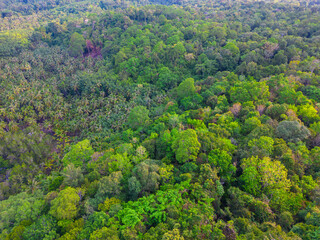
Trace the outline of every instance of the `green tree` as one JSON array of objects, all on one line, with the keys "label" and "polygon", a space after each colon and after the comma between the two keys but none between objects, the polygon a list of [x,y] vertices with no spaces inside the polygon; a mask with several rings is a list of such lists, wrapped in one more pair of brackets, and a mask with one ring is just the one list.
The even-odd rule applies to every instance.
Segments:
[{"label": "green tree", "polygon": [[120,171],[124,175],[129,175],[132,169],[132,164],[128,156],[127,157],[127,153],[123,153],[125,154],[118,154],[112,155],[109,159],[110,162],[108,162],[108,169],[109,173]]},{"label": "green tree", "polygon": [[129,178],[128,181],[128,186],[129,194],[128,192],[130,199],[136,200],[138,196],[141,191],[141,185],[139,181],[138,181],[136,177],[132,176],[134,177]]},{"label": "green tree", "polygon": [[219,175],[225,179],[229,182],[236,171],[236,167],[232,164],[232,156],[227,152],[223,150],[218,149],[214,149],[209,153],[208,158],[209,163],[214,165],[215,167],[219,169]]},{"label": "green tree", "polygon": [[89,239],[91,234],[95,231],[107,226],[108,221],[109,217],[105,212],[101,211],[99,212],[93,212],[88,218],[83,228],[79,234],[77,239]]},{"label": "green tree", "polygon": [[201,146],[200,142],[198,140],[196,131],[192,129],[188,129],[179,133],[179,134],[172,144],[172,148],[174,149],[176,157],[176,159],[179,163],[183,163],[196,160],[199,151]]},{"label": "green tree", "polygon": [[265,157],[261,159],[258,157],[250,157],[252,158],[243,159],[242,162],[241,167],[243,171],[241,178],[244,182],[243,186],[246,191],[251,194],[258,196],[262,193],[268,194],[268,196],[272,196],[274,194],[279,192],[276,191],[280,190],[284,192],[288,191],[291,185],[291,181],[287,179],[287,171],[280,161],[273,161],[269,158]]},{"label": "green tree", "polygon": [[320,102],[320,89],[318,87],[310,85],[311,86],[308,86],[304,87],[302,91],[308,98],[316,100],[318,102]]},{"label": "green tree", "polygon": [[98,203],[102,203],[107,197],[110,198],[114,196],[116,197],[117,196],[121,193],[122,188],[121,183],[121,181],[123,177],[122,173],[119,170],[118,172],[114,172],[109,175],[104,177],[99,180],[98,190],[95,196],[95,198]]},{"label": "green tree", "polygon": [[243,82],[237,82],[234,87],[231,87],[229,92],[231,101],[234,103],[240,102],[241,103],[252,101],[255,103],[266,103],[269,98],[270,94],[269,90],[269,86],[266,85],[266,82],[258,82],[253,79],[249,79]]},{"label": "green tree", "polygon": [[276,130],[276,133],[279,138],[283,138],[285,141],[290,142],[298,142],[307,138],[310,136],[310,132],[305,126],[301,125],[300,125],[298,121],[284,121],[280,122]]},{"label": "green tree", "polygon": [[94,152],[91,145],[89,140],[86,139],[72,146],[71,147],[70,151],[65,155],[62,161],[63,161],[64,166],[67,166],[72,163],[75,167],[81,167],[88,162],[91,158],[91,156]]},{"label": "green tree", "polygon": [[57,231],[57,227],[56,220],[51,216],[47,215],[43,215],[34,223],[28,227],[27,226],[25,230],[23,233],[23,237],[24,239],[37,240],[41,239],[52,240],[57,239],[58,235]]},{"label": "green tree", "polygon": [[288,59],[283,50],[281,50],[276,54],[275,55],[273,59],[273,64],[276,65],[286,64],[288,63]]},{"label": "green tree", "polygon": [[0,230],[9,229],[12,227],[17,226],[21,221],[30,219],[35,220],[40,216],[44,207],[45,202],[41,193],[37,192],[32,195],[25,193],[27,192],[23,192],[16,195],[10,197],[6,200],[0,201]]},{"label": "green tree", "polygon": [[298,235],[303,239],[309,239],[314,240],[319,238],[320,236],[320,231],[319,227],[307,224],[301,222],[293,226],[291,230],[292,232],[297,234]]},{"label": "green tree", "polygon": [[250,154],[254,156],[264,157],[268,157],[272,155],[274,147],[274,142],[272,138],[265,136],[263,136],[258,139],[254,139],[249,141],[248,144]]},{"label": "green tree", "polygon": [[10,131],[6,133],[0,141],[0,167],[5,161],[5,166],[12,167],[18,164],[25,163],[29,165],[33,164],[37,164],[44,163],[45,161],[50,155],[51,150],[53,146],[52,138],[48,135],[35,128],[29,127],[28,128],[14,132]]},{"label": "green tree", "polygon": [[200,95],[196,93],[196,94],[185,98],[181,100],[181,107],[182,105],[184,110],[194,109],[197,109],[201,106],[199,105],[203,100],[204,99]]},{"label": "green tree", "polygon": [[283,228],[288,231],[291,227],[294,222],[293,218],[291,213],[286,211],[287,212],[282,212],[279,217],[279,223],[281,226]]},{"label": "green tree", "polygon": [[179,229],[176,228],[174,229],[173,230],[168,232],[163,235],[162,240],[184,240],[184,237],[180,235]]},{"label": "green tree", "polygon": [[281,119],[282,116],[287,113],[288,108],[286,104],[274,104],[270,106],[267,109],[266,114],[272,118],[277,120]]},{"label": "green tree", "polygon": [[[137,179],[140,184],[141,190],[144,191],[153,192],[157,190],[159,186],[160,177],[159,172],[159,168],[160,168],[157,162],[149,161],[144,161],[137,165],[133,170],[133,176]],[[135,185],[137,191],[139,188],[139,184],[137,183]],[[130,179],[133,180],[135,179]]]},{"label": "green tree", "polygon": [[178,80],[178,76],[171,71],[168,67],[164,67],[159,70],[159,77],[157,83],[156,81],[156,85],[161,89],[164,90],[168,90],[176,86]]},{"label": "green tree", "polygon": [[110,228],[104,227],[95,231],[91,233],[90,238],[90,240],[101,240],[105,239],[112,240],[119,240],[118,233],[117,229],[114,226]]},{"label": "green tree", "polygon": [[223,48],[221,48],[216,56],[216,59],[219,64],[219,70],[224,71],[230,71],[234,70],[237,66],[239,62],[240,56],[240,51],[238,47],[233,43],[232,42],[228,42]]},{"label": "green tree", "polygon": [[58,226],[64,230],[60,230],[60,233],[64,233],[65,232],[58,240],[76,240],[79,234],[83,228],[84,224],[84,220],[85,219],[81,218],[74,221],[75,222],[68,220],[63,220],[58,222]]},{"label": "green tree", "polygon": [[178,59],[185,54],[186,50],[182,42],[178,42],[178,43],[172,46],[169,56],[171,57],[172,61],[174,64],[175,66],[176,64]]},{"label": "green tree", "polygon": [[194,84],[194,79],[190,78],[189,78],[181,82],[177,88],[177,96],[179,100],[180,100],[187,97],[192,96],[196,93],[196,90]]},{"label": "green tree", "polygon": [[317,110],[311,105],[301,105],[303,106],[299,106],[298,114],[306,124],[311,124],[320,120],[320,117]]},{"label": "green tree", "polygon": [[[26,226],[25,226],[22,224],[19,225],[13,228],[11,232],[7,236],[5,239],[6,240],[18,240],[23,239],[23,234],[25,230]],[[29,223],[27,224],[29,225],[33,222],[29,221],[31,222],[28,221],[24,221]]]},{"label": "green tree", "polygon": [[82,173],[82,171],[80,167],[76,168],[72,163],[65,168],[62,174],[63,178],[64,176],[63,182],[65,185],[73,187],[79,187],[84,181],[84,177]]},{"label": "green tree", "polygon": [[85,45],[86,47],[86,42],[83,36],[80,34],[76,32],[71,35],[69,46],[69,52],[70,56],[74,57],[78,57],[82,56],[84,49]]},{"label": "green tree", "polygon": [[243,133],[246,134],[247,134],[253,131],[253,130],[261,125],[261,121],[256,117],[252,117],[247,119],[246,119],[242,128]]},{"label": "green tree", "polygon": [[138,106],[136,107],[135,107],[131,110],[129,115],[128,118],[128,124],[131,129],[136,130],[140,127],[144,126],[149,123],[150,120],[149,115],[149,110],[147,110],[147,108],[143,106]]},{"label": "green tree", "polygon": [[69,220],[74,219],[77,215],[79,210],[78,207],[80,200],[79,191],[82,191],[81,190],[69,187],[60,192],[58,196],[53,200],[51,202],[51,207],[49,213],[50,214],[59,220]]}]

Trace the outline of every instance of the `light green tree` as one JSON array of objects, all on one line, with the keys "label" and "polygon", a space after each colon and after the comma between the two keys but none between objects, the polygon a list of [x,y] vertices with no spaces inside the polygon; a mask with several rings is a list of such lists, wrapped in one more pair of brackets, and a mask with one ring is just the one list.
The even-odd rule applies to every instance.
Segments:
[{"label": "light green tree", "polygon": [[173,230],[168,232],[163,235],[162,240],[184,240],[184,237],[180,235],[179,229],[176,228],[174,229]]},{"label": "light green tree", "polygon": [[172,144],[172,148],[173,148],[175,152],[176,158],[179,163],[183,163],[196,160],[199,151],[201,146],[200,142],[198,140],[196,131],[192,129],[188,129],[179,133],[179,134]]},{"label": "light green tree", "polygon": [[269,137],[265,136],[263,136],[258,139],[253,139],[248,142],[248,146],[249,148],[250,154],[254,156],[265,157],[265,156],[268,157],[272,155],[274,147],[273,148],[274,143],[273,139]]},{"label": "light green tree", "polygon": [[90,236],[90,240],[102,240],[106,239],[111,240],[119,240],[118,232],[116,228],[114,226],[110,228],[104,227],[93,232]]},{"label": "light green tree", "polygon": [[320,120],[320,117],[317,110],[311,105],[301,105],[303,106],[299,106],[298,114],[306,124],[311,124],[315,122]]},{"label": "light green tree", "polygon": [[72,163],[76,167],[81,167],[91,159],[91,156],[94,152],[94,150],[93,150],[89,140],[86,139],[72,146],[71,147],[70,151],[65,155],[62,161],[63,161],[64,166],[66,166]]},{"label": "light green tree", "polygon": [[51,207],[49,213],[50,214],[59,220],[65,220],[72,219],[76,217],[78,213],[78,206],[80,201],[79,190],[76,189],[71,187],[68,187],[60,192],[58,196],[53,200],[51,202]]},{"label": "light green tree", "polygon": [[243,188],[249,193],[258,196],[262,193],[268,194],[266,196],[271,196],[280,189],[283,193],[289,190],[292,184],[287,178],[287,171],[280,161],[273,161],[267,157],[262,158],[256,157],[250,157],[252,158],[243,159],[242,162],[241,167],[243,171],[241,178],[244,183]]},{"label": "light green tree", "polygon": [[83,36],[80,34],[76,32],[71,35],[69,46],[69,52],[72,57],[78,57],[82,56],[85,45],[86,47],[86,42]]},{"label": "light green tree", "polygon": [[232,180],[231,179],[231,178],[236,171],[236,167],[232,164],[232,156],[227,152],[223,150],[218,149],[214,149],[209,153],[208,158],[209,163],[214,165],[215,167],[219,169],[219,176],[221,176],[228,181]]},{"label": "light green tree", "polygon": [[45,202],[41,193],[39,192],[33,195],[29,195],[25,191],[14,196],[10,196],[7,200],[0,201],[0,231],[6,228],[9,229],[12,227],[17,226],[21,221],[30,219],[35,221],[39,217],[43,209]]},{"label": "light green tree", "polygon": [[177,96],[180,100],[184,98],[189,96],[193,96],[196,92],[196,90],[194,84],[194,79],[190,78],[189,78],[181,82],[177,88]]}]

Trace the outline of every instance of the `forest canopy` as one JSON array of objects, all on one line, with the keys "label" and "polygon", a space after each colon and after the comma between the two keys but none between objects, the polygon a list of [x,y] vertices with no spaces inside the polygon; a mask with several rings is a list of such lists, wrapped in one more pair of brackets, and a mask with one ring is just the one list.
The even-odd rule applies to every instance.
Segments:
[{"label": "forest canopy", "polygon": [[217,239],[222,240],[269,239],[320,240],[320,6],[318,1],[258,1],[130,0],[66,0],[54,1],[32,0],[4,0],[0,5],[0,239],[14,240],[90,240],[103,239],[126,240],[142,239],[169,240]]}]

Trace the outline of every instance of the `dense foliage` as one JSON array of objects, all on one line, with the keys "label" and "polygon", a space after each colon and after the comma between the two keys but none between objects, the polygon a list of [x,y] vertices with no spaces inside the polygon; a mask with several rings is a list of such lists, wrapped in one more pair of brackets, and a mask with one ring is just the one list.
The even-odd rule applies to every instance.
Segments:
[{"label": "dense foliage", "polygon": [[62,240],[131,239],[185,240],[198,239],[320,239],[320,6],[315,2],[276,3],[231,1],[164,1],[119,1],[103,0],[71,1],[9,0],[1,2],[0,43],[0,239],[58,239]]}]

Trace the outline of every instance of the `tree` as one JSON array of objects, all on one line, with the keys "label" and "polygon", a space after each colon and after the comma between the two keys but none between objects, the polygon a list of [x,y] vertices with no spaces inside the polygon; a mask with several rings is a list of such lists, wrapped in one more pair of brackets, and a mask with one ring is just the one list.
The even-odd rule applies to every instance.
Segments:
[{"label": "tree", "polygon": [[163,235],[162,240],[184,240],[184,237],[180,235],[179,229],[176,228],[174,229],[173,230],[168,232]]},{"label": "tree", "polygon": [[[274,220],[274,215],[268,204],[259,200],[255,198],[251,195],[242,191],[239,188],[231,187],[228,190],[227,204],[234,217],[249,218],[254,214],[255,220],[260,223],[266,222]],[[242,219],[240,224],[245,224],[246,220]]]},{"label": "tree", "polygon": [[320,102],[320,89],[317,87],[312,85],[308,85],[310,86],[303,87],[302,91],[308,98],[316,100],[318,102]]},{"label": "tree", "polygon": [[71,35],[69,46],[69,50],[70,56],[74,57],[78,57],[82,56],[84,49],[84,48],[86,45],[86,43],[84,37],[80,34],[76,32]]},{"label": "tree", "polygon": [[299,91],[297,92],[296,93],[295,89],[289,86],[285,86],[287,87],[283,87],[279,92],[278,102],[282,104],[284,103],[289,104],[295,105],[300,104],[309,104],[310,102],[310,101],[307,97],[303,95],[303,93]]},{"label": "tree", "polygon": [[269,58],[273,57],[276,50],[278,50],[279,46],[277,43],[273,43],[268,41],[268,42],[265,43],[263,47],[264,53],[265,58],[269,59]]},{"label": "tree", "polygon": [[196,90],[194,84],[194,80],[195,79],[189,78],[181,82],[177,88],[177,96],[179,100],[183,100],[182,99],[187,97],[192,96],[196,93]]},{"label": "tree", "polygon": [[138,106],[136,107],[135,107],[131,110],[129,115],[128,118],[128,124],[131,129],[136,130],[140,127],[144,126],[149,123],[150,120],[149,115],[149,110],[147,110],[147,108],[143,106]]},{"label": "tree", "polygon": [[261,121],[256,117],[252,117],[247,119],[246,119],[242,128],[243,133],[246,134],[247,134],[253,131],[253,130],[261,125]]},{"label": "tree", "polygon": [[113,226],[110,228],[104,227],[95,231],[91,233],[90,238],[90,240],[101,240],[105,239],[112,240],[119,240],[117,228],[116,230],[115,226]]},{"label": "tree", "polygon": [[141,191],[141,185],[139,181],[138,181],[136,177],[132,176],[134,177],[129,178],[128,181],[129,197],[134,200],[137,199],[138,196]]},{"label": "tree", "polygon": [[259,103],[262,104],[266,102],[269,98],[270,94],[269,90],[269,86],[266,85],[266,82],[258,82],[253,79],[249,79],[243,82],[237,82],[234,87],[231,87],[229,92],[231,101],[234,103],[240,102],[241,103],[252,101],[255,103]]},{"label": "tree", "polygon": [[63,161],[64,166],[66,166],[72,163],[74,166],[75,167],[81,167],[88,162],[91,158],[91,156],[94,152],[91,145],[90,146],[90,141],[86,139],[72,146],[71,147],[70,151],[65,155],[62,161]]},{"label": "tree", "polygon": [[273,59],[273,64],[276,65],[286,64],[288,63],[288,59],[286,55],[285,55],[283,50],[281,50],[276,54],[275,55]]},{"label": "tree", "polygon": [[281,119],[282,116],[287,113],[288,108],[286,104],[274,104],[270,106],[269,106],[266,111],[266,114],[272,118],[277,120]]},{"label": "tree", "polygon": [[[58,222],[59,228],[60,226],[60,233],[66,233],[59,238],[57,239],[62,240],[76,240],[83,228],[85,222],[83,218],[81,218],[74,221],[67,220],[63,220]],[[61,230],[62,227],[63,230]]]},{"label": "tree", "polygon": [[210,34],[211,34],[219,41],[220,41],[226,38],[227,36],[227,32],[226,28],[218,26],[217,26],[213,28],[212,27]]},{"label": "tree", "polygon": [[113,197],[112,198],[108,199],[110,198],[106,198],[106,199],[103,203],[99,204],[99,205],[98,209],[104,212],[106,212],[110,210],[111,206],[118,204],[122,203],[120,202],[122,201]]},{"label": "tree", "polygon": [[175,66],[177,62],[177,60],[181,57],[179,56],[184,56],[184,55],[186,51],[186,50],[182,42],[178,42],[178,43],[172,46],[170,53],[168,56],[170,56],[172,58],[172,62],[173,62]]},{"label": "tree", "polygon": [[260,196],[261,194],[261,185],[260,180],[259,173],[256,167],[254,166],[246,166],[241,177],[241,179],[244,183],[243,186],[245,191],[255,196]]},{"label": "tree", "polygon": [[290,142],[298,142],[307,138],[310,136],[310,132],[305,126],[301,125],[300,125],[298,121],[284,121],[280,122],[276,130],[276,133],[279,138],[283,138],[285,141]]},{"label": "tree", "polygon": [[65,168],[63,173],[62,174],[63,178],[64,177],[63,183],[67,185],[68,186],[74,187],[78,187],[82,184],[84,180],[84,175],[83,177],[82,171],[80,167],[76,168],[72,163]]},{"label": "tree", "polygon": [[8,57],[12,56],[13,57],[17,55],[22,51],[24,47],[22,41],[20,41],[17,39],[13,37],[5,35],[6,34],[1,34],[0,39],[0,57]]},{"label": "tree", "polygon": [[201,146],[200,142],[198,141],[197,134],[194,129],[189,129],[179,133],[179,134],[172,144],[172,148],[174,149],[176,157],[176,159],[179,163],[183,163],[196,160],[199,151]]},{"label": "tree", "polygon": [[167,90],[168,90],[176,86],[178,80],[178,76],[171,71],[168,67],[164,67],[159,70],[159,77],[157,83],[156,81],[156,85],[160,88],[158,89]]},{"label": "tree", "polygon": [[80,201],[79,190],[69,187],[60,192],[58,196],[53,200],[51,202],[51,207],[49,213],[50,214],[59,220],[69,220],[73,219],[77,216],[78,212],[78,205]]},{"label": "tree", "polygon": [[289,230],[294,222],[292,215],[290,212],[284,211],[286,212],[282,212],[279,217],[279,223],[283,229],[284,228],[285,230]]},{"label": "tree", "polygon": [[144,161],[139,164],[134,168],[133,173],[133,177],[135,177],[138,182],[133,181],[136,180],[133,178],[129,179],[133,182],[131,182],[131,187],[135,187],[135,191],[137,191],[140,187],[142,192],[143,191],[153,192],[158,189],[160,178],[159,172],[159,168],[160,168],[157,162],[149,161]]},{"label": "tree", "polygon": [[297,234],[298,235],[303,239],[319,239],[320,235],[319,227],[307,224],[301,222],[293,226],[291,230],[292,232]]},{"label": "tree", "polygon": [[104,227],[107,226],[108,221],[109,217],[105,212],[101,211],[97,212],[94,212],[89,216],[87,220],[77,239],[89,239],[92,232],[93,233],[95,231]]},{"label": "tree", "polygon": [[115,66],[119,66],[122,62],[126,60],[127,58],[126,54],[121,50],[115,55],[114,59],[115,57]]},{"label": "tree", "polygon": [[200,95],[196,93],[196,94],[193,95],[185,98],[181,100],[181,107],[182,105],[184,110],[194,109],[197,109],[201,106],[199,105],[203,100],[204,99]]},{"label": "tree", "polygon": [[320,116],[318,115],[318,111],[311,105],[303,105],[299,107],[299,109],[298,114],[306,124],[311,124],[320,120]]},{"label": "tree", "polygon": [[43,215],[34,223],[28,227],[27,226],[23,234],[24,239],[37,240],[41,239],[52,240],[57,239],[58,235],[57,230],[57,226],[56,221],[52,216],[48,215]]},{"label": "tree", "polygon": [[108,176],[106,176],[100,179],[99,182],[98,190],[95,196],[96,201],[99,203],[103,202],[106,198],[110,198],[116,196],[118,196],[121,192],[122,188],[121,186],[122,174],[119,170],[118,172],[114,172],[112,173]]},{"label": "tree", "polygon": [[10,131],[5,134],[1,139],[0,143],[0,167],[4,159],[8,167],[12,167],[18,164],[25,163],[29,165],[33,164],[37,164],[44,163],[49,156],[53,145],[52,138],[48,135],[42,132],[36,128],[28,127],[28,128],[14,132]]},{"label": "tree", "polygon": [[244,182],[243,186],[246,191],[251,194],[258,196],[262,193],[268,194],[268,196],[271,196],[279,190],[286,192],[290,189],[291,183],[287,178],[287,171],[280,161],[273,161],[269,158],[265,157],[261,159],[258,157],[250,157],[252,158],[243,159],[242,162],[241,167],[243,171],[241,178]]},{"label": "tree", "polygon": [[228,42],[224,47],[220,49],[217,55],[215,60],[219,63],[219,70],[222,71],[232,71],[237,67],[240,57],[240,51],[238,47],[233,43],[232,42]]},{"label": "tree", "polygon": [[54,177],[50,184],[48,188],[48,191],[53,191],[59,188],[62,183],[64,179],[64,177],[62,176],[57,176],[55,177]]},{"label": "tree", "polygon": [[215,167],[219,169],[219,175],[221,176],[229,182],[236,171],[236,167],[232,164],[232,156],[227,152],[223,150],[218,149],[214,149],[209,153],[208,158],[209,163],[214,165]]},{"label": "tree", "polygon": [[167,232],[168,232],[168,224],[164,223],[161,223],[154,227],[152,227],[143,235],[144,239],[148,239],[152,240],[161,239],[162,236]]},{"label": "tree", "polygon": [[[25,226],[22,224],[19,225],[13,228],[9,235],[8,234],[6,238],[4,239],[7,240],[18,240],[23,239],[23,234],[25,230],[26,226]],[[29,226],[31,224],[31,220],[30,223],[30,224],[28,223]]]},{"label": "tree", "polygon": [[269,137],[265,136],[262,136],[258,139],[253,139],[248,142],[249,151],[251,155],[255,156],[264,157],[268,157],[272,155],[274,147],[273,148],[274,143],[273,139]]},{"label": "tree", "polygon": [[32,195],[26,193],[25,191],[14,196],[10,196],[7,200],[0,201],[0,229],[1,231],[6,228],[9,229],[14,226],[17,226],[21,221],[30,219],[34,221],[40,216],[42,211],[44,207],[45,202],[41,193],[37,192]]},{"label": "tree", "polygon": [[[129,208],[125,208],[119,212],[117,216],[121,219],[121,221],[125,226],[132,227],[136,226],[141,220],[142,218],[142,216],[137,213],[134,209]],[[143,209],[142,210],[143,212]]]}]

